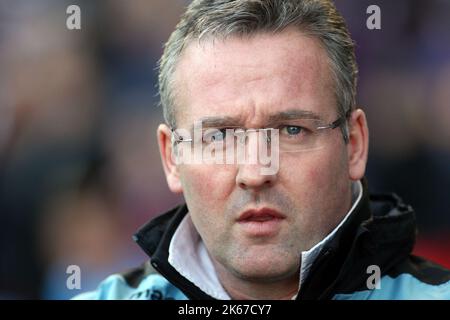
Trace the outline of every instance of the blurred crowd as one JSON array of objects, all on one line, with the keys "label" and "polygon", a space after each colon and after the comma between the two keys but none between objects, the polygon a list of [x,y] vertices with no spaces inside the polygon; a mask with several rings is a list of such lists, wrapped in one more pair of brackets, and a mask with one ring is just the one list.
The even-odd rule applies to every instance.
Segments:
[{"label": "blurred crowd", "polygon": [[[0,298],[18,298],[65,299],[79,293],[66,288],[66,267],[75,263],[82,269],[82,291],[92,289],[107,275],[139,264],[145,257],[130,238],[135,230],[149,219],[182,201],[181,197],[172,195],[166,187],[155,136],[157,126],[162,120],[162,110],[158,106],[156,65],[166,41],[188,1],[178,0],[71,0],[0,0]],[[358,103],[367,111],[370,131],[370,152],[367,176],[373,192],[395,192],[416,209],[419,226],[417,252],[450,267],[450,2],[444,0],[352,1],[336,0],[357,45],[357,58],[360,69]],[[82,30],[66,29],[66,9],[72,3],[81,7]],[[373,3],[381,7],[382,30],[368,30],[366,8]]]}]

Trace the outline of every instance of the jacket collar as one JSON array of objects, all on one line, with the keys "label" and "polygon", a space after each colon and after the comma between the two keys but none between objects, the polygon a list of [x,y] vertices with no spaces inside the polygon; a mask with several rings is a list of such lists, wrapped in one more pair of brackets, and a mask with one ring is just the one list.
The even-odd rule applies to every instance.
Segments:
[{"label": "jacket collar", "polygon": [[339,230],[335,237],[325,246],[319,258],[313,263],[309,277],[307,278],[297,299],[302,300],[330,299],[337,293],[349,293],[360,290],[368,290],[366,283],[368,276],[367,268],[374,265],[380,268],[381,275],[387,274],[393,266],[408,257],[412,250],[415,242],[416,228],[414,212],[410,206],[405,205],[396,194],[369,195],[366,179],[363,179],[363,198],[356,209],[357,213],[349,218],[345,226]]},{"label": "jacket collar", "polygon": [[188,298],[192,299],[211,300],[213,298],[202,291],[190,281],[185,278],[168,262],[169,248],[171,239],[177,228],[188,211],[186,203],[176,207],[162,215],[155,218],[139,229],[137,233],[133,237],[134,241],[143,249],[145,253],[151,257],[150,261],[154,269],[175,286],[181,290]]}]

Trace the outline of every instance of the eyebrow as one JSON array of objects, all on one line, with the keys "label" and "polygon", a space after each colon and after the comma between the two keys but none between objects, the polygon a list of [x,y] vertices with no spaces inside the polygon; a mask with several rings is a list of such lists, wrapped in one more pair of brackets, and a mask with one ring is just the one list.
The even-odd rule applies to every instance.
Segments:
[{"label": "eyebrow", "polygon": [[278,122],[284,120],[308,119],[320,120],[322,119],[319,115],[314,112],[307,110],[296,109],[293,109],[289,110],[283,111],[270,115],[268,121],[269,123],[273,123]]},{"label": "eyebrow", "polygon": [[[201,122],[203,128],[220,127],[236,127],[240,126],[240,121],[238,118],[227,116],[209,116],[205,117],[202,117],[197,121]],[[193,130],[194,126],[194,125],[190,126]]]},{"label": "eyebrow", "polygon": [[[288,110],[279,112],[269,115],[268,120],[268,125],[281,121],[285,120],[308,119],[321,120],[322,118],[317,114],[311,111],[307,110],[295,109]],[[242,124],[239,118],[227,116],[208,116],[199,119],[203,127],[209,128],[212,127],[241,127]],[[193,129],[194,125],[191,125],[192,129]]]}]

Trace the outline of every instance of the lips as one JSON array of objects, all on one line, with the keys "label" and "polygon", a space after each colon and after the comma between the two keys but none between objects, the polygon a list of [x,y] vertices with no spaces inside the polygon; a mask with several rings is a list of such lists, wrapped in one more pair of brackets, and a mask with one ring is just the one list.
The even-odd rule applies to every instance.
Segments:
[{"label": "lips", "polygon": [[247,235],[253,237],[267,237],[276,235],[279,231],[281,227],[281,224],[286,217],[286,216],[275,210],[267,208],[263,208],[258,210],[254,209],[248,210],[239,215],[237,221],[241,231]]},{"label": "lips", "polygon": [[262,208],[264,209],[255,210],[255,209],[248,210],[244,212],[239,216],[238,221],[239,222],[248,222],[250,221],[263,222],[275,219],[284,219],[285,217],[284,215],[275,210],[266,208]]}]

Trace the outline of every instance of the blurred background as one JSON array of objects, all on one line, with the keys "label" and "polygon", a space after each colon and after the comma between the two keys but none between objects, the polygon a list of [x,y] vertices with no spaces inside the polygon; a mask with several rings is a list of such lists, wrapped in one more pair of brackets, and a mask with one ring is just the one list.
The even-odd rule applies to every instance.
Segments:
[{"label": "blurred background", "polygon": [[[182,201],[180,197],[172,195],[167,187],[160,162],[155,133],[157,126],[162,120],[162,111],[158,106],[156,65],[166,41],[188,1],[178,0],[70,0],[0,0],[0,299],[65,299],[94,288],[105,276],[140,264],[146,257],[130,238],[140,225]],[[419,226],[418,241],[415,252],[450,268],[450,1],[444,0],[357,0],[335,0],[345,18],[356,44],[360,73],[358,103],[367,111],[370,131],[370,152],[367,175],[372,192],[395,192],[416,209]],[[80,265],[81,271],[81,291],[66,289],[66,267],[72,264]],[[68,30],[66,9],[71,3],[81,7],[82,30]],[[366,9],[371,3],[381,7],[381,30],[368,30]]]}]

